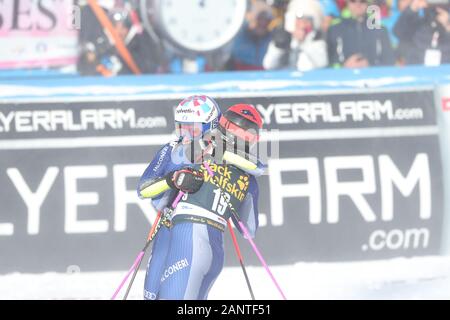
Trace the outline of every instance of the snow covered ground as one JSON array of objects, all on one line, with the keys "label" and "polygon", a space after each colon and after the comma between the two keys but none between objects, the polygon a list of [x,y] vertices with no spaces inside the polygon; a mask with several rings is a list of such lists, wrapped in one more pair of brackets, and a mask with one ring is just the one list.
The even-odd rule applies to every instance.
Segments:
[{"label": "snow covered ground", "polygon": [[[410,259],[402,258],[380,261],[343,263],[299,263],[295,265],[272,267],[271,269],[289,299],[450,299],[450,257],[424,257]],[[50,273],[37,275],[25,274],[13,274],[0,276],[0,299],[109,299],[126,272],[86,272],[64,274]],[[210,293],[210,299],[219,300],[227,300],[234,299],[243,300],[251,299],[240,267],[224,269]],[[262,267],[248,267],[248,273],[257,299],[280,299],[279,293]],[[130,299],[141,299],[145,272],[139,272],[130,295]]]}]

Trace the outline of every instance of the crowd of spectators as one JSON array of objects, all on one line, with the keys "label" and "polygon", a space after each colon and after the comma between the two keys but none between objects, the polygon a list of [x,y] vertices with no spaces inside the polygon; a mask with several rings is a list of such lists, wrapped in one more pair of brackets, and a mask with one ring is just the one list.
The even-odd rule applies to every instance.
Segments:
[{"label": "crowd of spectators", "polygon": [[[105,8],[114,26],[124,41],[142,73],[166,73],[189,72],[245,70],[273,70],[292,69],[306,71],[322,68],[363,68],[372,66],[417,65],[436,66],[450,62],[450,4],[445,0],[252,0],[246,16],[246,22],[232,42],[218,53],[184,57],[167,50],[153,39],[143,28],[137,28],[129,11],[124,7]],[[101,26],[91,11],[86,8],[82,13],[82,22],[91,24],[89,28],[81,28],[80,37],[80,56],[78,67],[80,73],[86,75],[101,74],[105,75],[128,74],[132,72],[120,55],[114,45],[110,44]],[[183,59],[195,64],[194,68],[186,68]]]}]

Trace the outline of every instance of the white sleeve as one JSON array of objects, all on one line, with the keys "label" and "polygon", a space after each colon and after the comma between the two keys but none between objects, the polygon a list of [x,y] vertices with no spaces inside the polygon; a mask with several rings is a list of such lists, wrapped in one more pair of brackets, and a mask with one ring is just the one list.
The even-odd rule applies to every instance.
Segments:
[{"label": "white sleeve", "polygon": [[324,40],[314,40],[316,41],[307,42],[301,46],[301,52],[298,57],[296,66],[299,71],[309,71],[314,69],[323,68],[328,65],[328,60],[327,45]]},{"label": "white sleeve", "polygon": [[272,70],[284,68],[283,61],[286,58],[284,57],[287,53],[286,50],[281,49],[275,46],[274,42],[272,41],[269,45],[268,49],[264,57],[263,61],[263,65],[264,69],[268,70]]}]

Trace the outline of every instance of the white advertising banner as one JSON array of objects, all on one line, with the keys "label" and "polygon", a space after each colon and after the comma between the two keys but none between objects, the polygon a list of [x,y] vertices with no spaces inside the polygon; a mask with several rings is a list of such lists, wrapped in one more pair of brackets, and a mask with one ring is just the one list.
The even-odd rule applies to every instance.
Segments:
[{"label": "white advertising banner", "polygon": [[11,69],[40,67],[40,68],[70,65],[76,63],[77,51],[79,12],[78,8],[73,5],[73,1],[67,0],[17,0],[13,1],[0,1],[0,69]]}]

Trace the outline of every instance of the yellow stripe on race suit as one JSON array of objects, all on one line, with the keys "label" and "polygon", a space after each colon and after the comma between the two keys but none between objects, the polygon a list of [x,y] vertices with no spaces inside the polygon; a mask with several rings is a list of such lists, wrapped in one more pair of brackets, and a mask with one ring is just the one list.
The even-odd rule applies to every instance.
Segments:
[{"label": "yellow stripe on race suit", "polygon": [[157,196],[170,189],[170,187],[165,180],[158,181],[140,191],[140,195],[144,198],[153,198]]},{"label": "yellow stripe on race suit", "polygon": [[223,156],[223,160],[227,161],[227,162],[245,170],[256,170],[258,166],[254,163],[240,156],[235,154],[228,151],[225,151]]}]

